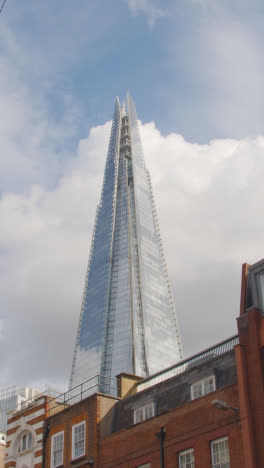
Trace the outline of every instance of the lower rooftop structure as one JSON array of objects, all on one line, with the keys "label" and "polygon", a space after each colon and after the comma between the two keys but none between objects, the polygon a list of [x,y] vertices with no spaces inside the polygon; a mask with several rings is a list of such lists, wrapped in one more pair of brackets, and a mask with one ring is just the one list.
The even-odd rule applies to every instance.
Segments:
[{"label": "lower rooftop structure", "polygon": [[[197,468],[201,467],[224,468],[260,468],[264,466],[263,436],[264,432],[264,319],[262,310],[252,305],[248,306],[248,272],[254,270],[254,266],[242,265],[241,311],[238,320],[238,334],[164,370],[145,379],[126,373],[118,375],[116,381],[107,382],[108,387],[114,385],[117,397],[100,393],[102,375],[90,379],[56,399],[50,400],[41,424],[31,415],[21,412],[8,420],[6,468],[21,466],[21,444],[25,435],[31,433],[32,449],[44,468],[96,467],[105,468]],[[36,445],[35,432],[42,441],[42,452]],[[24,434],[25,418],[28,432]],[[25,466],[29,468],[33,465],[33,460]]]},{"label": "lower rooftop structure", "polygon": [[12,385],[8,387],[0,388],[0,431],[5,432],[7,424],[8,412],[12,410],[16,410],[19,406],[21,408],[41,393],[39,390],[33,388],[23,387],[16,385]]},{"label": "lower rooftop structure", "polygon": [[[145,379],[125,373],[117,376],[116,387],[117,397],[99,393],[101,375],[91,379],[64,394],[55,402],[53,407],[60,406],[61,410],[51,416],[47,415],[45,430],[45,468],[85,466],[110,467],[139,467],[149,463],[151,467],[159,466],[160,454],[160,443],[156,435],[166,426],[166,441],[172,434],[175,439],[175,426],[180,433],[180,438],[188,436],[188,431],[196,432],[201,438],[200,431],[217,432],[219,424],[233,426],[233,414],[225,414],[210,405],[212,400],[228,400],[235,408],[238,404],[238,391],[236,362],[234,346],[238,343],[237,335],[171,368],[159,373],[159,383],[154,379]],[[176,373],[168,378],[168,371]],[[233,435],[238,438],[236,426]],[[90,396],[90,388],[96,392]],[[147,454],[138,456],[138,451]],[[179,466],[174,464],[164,466]],[[185,422],[185,430],[183,423],[183,418]],[[77,397],[79,401],[75,403]]]}]

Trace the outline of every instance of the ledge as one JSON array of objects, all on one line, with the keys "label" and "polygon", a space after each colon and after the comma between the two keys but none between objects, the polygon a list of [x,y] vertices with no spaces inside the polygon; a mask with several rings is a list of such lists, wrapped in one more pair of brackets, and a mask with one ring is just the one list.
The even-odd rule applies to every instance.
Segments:
[{"label": "ledge", "polygon": [[82,456],[77,457],[71,460],[70,463],[71,464],[75,464],[73,463],[78,462],[85,459],[86,457],[86,455],[82,455]]}]

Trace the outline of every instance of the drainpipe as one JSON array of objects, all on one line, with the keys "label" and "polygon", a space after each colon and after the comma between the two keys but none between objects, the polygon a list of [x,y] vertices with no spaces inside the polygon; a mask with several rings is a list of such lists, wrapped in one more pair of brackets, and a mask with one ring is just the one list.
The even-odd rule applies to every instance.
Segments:
[{"label": "drainpipe", "polygon": [[165,468],[164,459],[164,441],[166,433],[166,429],[163,427],[161,427],[160,432],[159,432],[155,434],[160,440],[160,468]]},{"label": "drainpipe", "polygon": [[42,468],[45,468],[45,454],[46,444],[46,440],[49,434],[49,424],[47,423],[44,427],[43,435],[42,450],[43,451],[42,458]]}]

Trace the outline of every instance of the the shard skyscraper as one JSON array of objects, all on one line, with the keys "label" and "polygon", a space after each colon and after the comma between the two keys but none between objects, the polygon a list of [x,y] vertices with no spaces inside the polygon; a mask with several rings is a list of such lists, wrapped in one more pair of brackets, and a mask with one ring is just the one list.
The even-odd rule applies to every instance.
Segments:
[{"label": "the shard skyscraper", "polygon": [[[173,364],[182,358],[181,343],[174,306],[169,283],[149,174],[145,165],[139,132],[135,105],[128,93],[126,105],[120,106],[118,98],[116,100],[100,202],[97,211],[85,286],[79,325],[73,360],[70,384],[70,389],[97,374],[114,377],[120,373],[125,372],[141,376],[147,376]],[[108,392],[104,385],[100,390]]]}]

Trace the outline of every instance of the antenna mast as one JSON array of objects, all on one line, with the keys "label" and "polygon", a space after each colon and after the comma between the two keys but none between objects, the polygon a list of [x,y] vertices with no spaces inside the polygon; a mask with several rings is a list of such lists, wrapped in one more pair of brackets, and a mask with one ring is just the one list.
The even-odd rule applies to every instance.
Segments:
[{"label": "antenna mast", "polygon": [[0,11],[0,15],[2,11],[7,0],[4,0],[3,4],[2,5]]}]

